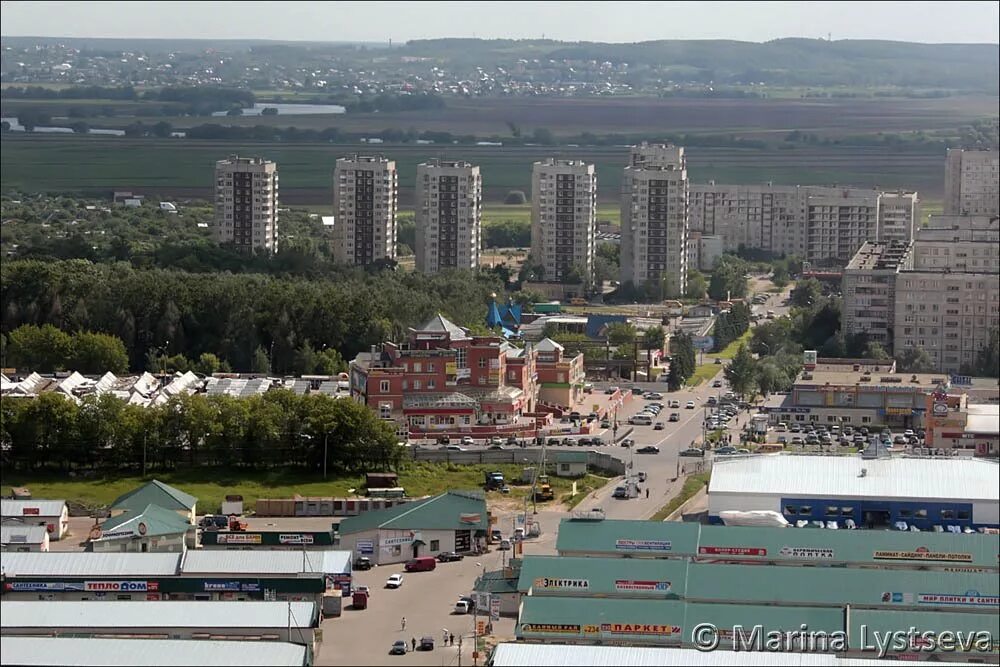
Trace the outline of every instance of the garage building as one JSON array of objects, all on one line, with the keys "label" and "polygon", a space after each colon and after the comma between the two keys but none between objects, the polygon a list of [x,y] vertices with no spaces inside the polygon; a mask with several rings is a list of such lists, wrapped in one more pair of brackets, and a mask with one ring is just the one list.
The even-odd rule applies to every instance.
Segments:
[{"label": "garage building", "polygon": [[309,652],[305,646],[283,642],[258,642],[210,640],[130,639],[2,636],[0,640],[0,651],[6,664],[28,667],[61,667],[98,666],[116,664],[137,667],[185,667],[191,665],[240,665],[248,667],[303,667],[310,664],[308,658]]},{"label": "garage building", "polygon": [[29,526],[11,523],[0,526],[0,551],[21,552],[48,552],[50,539],[47,527],[34,525]]},{"label": "garage building", "polygon": [[378,565],[400,563],[421,556],[435,556],[440,553],[450,551],[469,553],[485,543],[488,524],[485,497],[479,492],[449,491],[439,495],[388,509],[368,512],[361,516],[344,518],[339,527],[339,546],[361,556],[366,556]]},{"label": "garage building", "polygon": [[0,523],[7,525],[40,525],[46,528],[52,540],[59,540],[66,536],[69,528],[68,518],[68,509],[64,500],[11,500],[5,499],[0,502]]},{"label": "garage building", "polygon": [[742,511],[765,510],[780,512],[791,524],[801,521],[835,522],[842,529],[850,519],[858,528],[887,528],[902,522],[923,531],[950,528],[1000,528],[1000,466],[986,460],[958,458],[944,459],[895,457],[778,455],[749,456],[715,462],[708,490],[710,522],[721,523],[720,512],[730,510]]}]

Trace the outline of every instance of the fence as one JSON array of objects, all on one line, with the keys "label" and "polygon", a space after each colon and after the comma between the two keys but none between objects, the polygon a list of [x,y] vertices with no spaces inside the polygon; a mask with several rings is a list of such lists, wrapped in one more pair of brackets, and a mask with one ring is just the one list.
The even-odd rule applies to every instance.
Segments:
[{"label": "fence", "polygon": [[[541,447],[526,447],[517,449],[503,450],[461,451],[447,450],[413,450],[413,460],[420,461],[453,463],[458,465],[499,464],[537,465],[541,458]],[[625,463],[611,455],[593,451],[588,453],[588,467],[607,471],[619,475],[625,474]],[[549,449],[548,463],[555,463],[557,459]]]}]

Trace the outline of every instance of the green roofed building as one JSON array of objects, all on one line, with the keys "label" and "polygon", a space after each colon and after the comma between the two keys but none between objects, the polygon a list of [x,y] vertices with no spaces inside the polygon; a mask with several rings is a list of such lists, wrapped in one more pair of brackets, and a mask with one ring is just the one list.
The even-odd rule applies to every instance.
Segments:
[{"label": "green roofed building", "polygon": [[557,540],[557,551],[562,556],[591,556],[653,558],[673,558],[688,557],[696,553],[699,530],[699,524],[627,520],[598,520],[573,518],[561,520]]},{"label": "green roofed building", "polygon": [[562,477],[579,477],[584,476],[587,472],[588,452],[566,452],[560,451],[555,453],[555,475]]},{"label": "green roofed building", "polygon": [[99,527],[92,530],[87,547],[88,551],[101,552],[180,552],[184,550],[185,539],[189,531],[195,531],[189,522],[176,512],[150,503],[140,512],[125,511],[109,518]]},{"label": "green roofed building", "polygon": [[404,562],[421,556],[435,556],[443,552],[471,553],[485,544],[488,522],[485,498],[480,491],[449,491],[439,495],[381,510],[367,512],[358,516],[345,518],[339,525],[339,548],[352,550],[357,556],[369,557],[375,564],[388,564]]},{"label": "green roofed building", "polygon": [[[848,622],[849,650],[852,656],[876,657],[878,652],[877,634],[883,638],[887,636],[906,638],[903,647],[891,649],[887,657],[901,659],[924,659],[928,653],[934,653],[936,659],[959,662],[974,659],[979,663],[985,658],[995,663],[997,654],[1000,650],[1000,618],[995,607],[993,613],[981,614],[950,612],[933,613],[923,612],[875,610],[851,610]],[[946,632],[959,642],[956,650],[943,650],[939,647],[931,652],[929,642],[934,637],[941,640]],[[908,633],[912,627],[916,635],[910,640]]]},{"label": "green roofed building", "polygon": [[185,518],[193,526],[196,522],[196,512],[197,498],[157,480],[152,481],[119,497],[111,504],[111,517],[124,512],[138,513],[144,511],[148,505],[157,505],[162,508],[173,511]]},{"label": "green roofed building", "polygon": [[552,596],[644,598],[649,599],[677,599],[685,596],[688,562],[680,559],[659,560],[647,559],[632,559],[625,561],[620,559],[602,558],[536,556],[527,556],[523,560],[517,585],[519,593],[540,597]]},{"label": "green roofed building", "polygon": [[632,645],[661,645],[680,646],[684,622],[684,602],[670,600],[651,600],[598,598],[584,599],[564,597],[527,596],[522,599],[522,608],[515,632],[517,639],[534,640],[550,640],[571,643],[627,642]]}]

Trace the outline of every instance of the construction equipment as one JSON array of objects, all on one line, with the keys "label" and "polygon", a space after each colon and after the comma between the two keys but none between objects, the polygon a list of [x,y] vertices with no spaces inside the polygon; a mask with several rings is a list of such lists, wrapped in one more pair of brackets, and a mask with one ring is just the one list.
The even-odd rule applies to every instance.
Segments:
[{"label": "construction equipment", "polygon": [[550,484],[549,484],[547,475],[538,475],[535,493],[535,502],[541,502],[554,500],[554,492]]},{"label": "construction equipment", "polygon": [[248,524],[236,516],[229,516],[229,531],[246,531]]}]

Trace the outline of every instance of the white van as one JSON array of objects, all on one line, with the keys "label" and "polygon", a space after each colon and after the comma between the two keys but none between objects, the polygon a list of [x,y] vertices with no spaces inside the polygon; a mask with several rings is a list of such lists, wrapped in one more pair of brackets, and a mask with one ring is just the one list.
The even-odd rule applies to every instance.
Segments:
[{"label": "white van", "polygon": [[648,414],[637,414],[630,418],[629,421],[632,425],[645,425],[647,426],[652,424],[652,417]]},{"label": "white van", "polygon": [[787,424],[783,422],[779,422],[775,427],[775,431],[778,432],[785,432],[787,429]]}]

